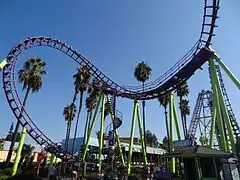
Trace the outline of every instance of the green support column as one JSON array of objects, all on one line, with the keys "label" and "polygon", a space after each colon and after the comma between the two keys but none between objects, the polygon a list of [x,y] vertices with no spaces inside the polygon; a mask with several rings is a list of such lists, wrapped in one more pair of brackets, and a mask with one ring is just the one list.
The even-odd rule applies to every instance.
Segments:
[{"label": "green support column", "polygon": [[103,133],[104,129],[104,118],[105,102],[105,97],[103,93],[102,98],[102,104],[101,115],[100,130],[100,135],[99,140],[100,138],[99,143],[99,160],[98,158],[99,162],[98,171],[101,172],[101,167],[102,163],[101,158],[103,146],[103,135],[104,131]]},{"label": "green support column", "polygon": [[[170,127],[170,151],[171,153],[174,149],[173,148],[174,135],[173,120],[173,94],[171,91],[169,98],[169,111]],[[170,170],[171,172],[175,173],[175,158],[171,158],[170,165]]]},{"label": "green support column", "polygon": [[173,149],[174,134],[173,121],[173,96],[172,92],[169,96],[169,118],[170,124],[169,122],[170,136],[170,151],[174,150]]},{"label": "green support column", "polygon": [[7,59],[3,60],[0,64],[0,72],[2,70],[7,63]]},{"label": "green support column", "polygon": [[[123,156],[121,144],[118,133],[117,129],[114,130],[116,141],[117,141],[117,145],[119,149],[119,152],[121,157],[122,165],[125,166],[125,161]],[[113,114],[111,113],[110,112],[112,122],[113,122],[115,118]],[[109,96],[107,96],[107,100],[110,101],[109,98]]]},{"label": "green support column", "polygon": [[[119,137],[118,132],[115,128],[115,136],[117,143],[118,149],[119,147],[119,152],[121,157],[122,165],[126,166],[125,165],[125,162],[122,151],[121,143]],[[113,118],[113,116],[111,117]],[[113,119],[111,120],[113,121]]]},{"label": "green support column", "polygon": [[118,133],[117,133],[115,129],[115,136],[117,141],[118,149],[119,147],[119,152],[121,157],[122,165],[125,166],[125,162],[124,157],[122,151],[121,143],[119,137]]},{"label": "green support column", "polygon": [[198,157],[196,156],[194,159],[195,163],[195,167],[197,171],[197,180],[202,180],[203,179],[201,166],[200,165]]},{"label": "green support column", "polygon": [[93,128],[96,120],[97,114],[99,107],[103,94],[101,93],[98,98],[97,106],[96,106],[94,114],[92,123],[90,129],[90,131],[87,137],[87,140],[83,155],[83,160],[85,160],[87,151],[89,144],[90,138],[92,134]]},{"label": "green support column", "polygon": [[144,162],[144,166],[147,167],[147,161],[146,146],[145,148],[146,143],[144,143],[144,136],[142,128],[142,124],[141,120],[140,109],[138,102],[137,104],[137,112],[138,122],[140,137],[142,149],[143,160]]},{"label": "green support column", "polygon": [[178,140],[181,140],[181,135],[180,130],[178,117],[175,104],[174,99],[173,102],[173,112],[175,123],[176,129]]},{"label": "green support column", "polygon": [[215,79],[216,87],[216,88],[218,92],[219,103],[221,108],[221,111],[223,115],[224,120],[226,124],[228,132],[228,135],[230,139],[232,150],[233,153],[236,153],[235,140],[233,133],[232,126],[231,128],[231,123],[229,118],[228,111],[226,107],[222,91],[217,74],[214,63],[213,59],[212,58],[209,62],[210,65],[211,63],[212,76],[213,74],[213,79]]},{"label": "green support column", "polygon": [[50,176],[50,172],[51,168],[53,165],[55,156],[53,155],[55,154],[51,154],[50,159],[50,163],[48,169],[48,179]]},{"label": "green support column", "polygon": [[[213,69],[215,69],[214,63],[213,60],[209,60],[209,69],[211,76],[211,81],[213,93],[213,108],[216,108],[216,116],[219,127],[220,137],[220,142],[221,150],[225,152],[227,152],[225,137],[225,135],[224,131],[222,118],[220,105],[219,103],[218,92],[216,86],[216,79],[214,75]],[[214,126],[213,128],[215,128]]]},{"label": "green support column", "polygon": [[216,59],[219,64],[221,67],[233,82],[240,90],[240,82],[239,81],[230,70],[222,61],[216,54]]},{"label": "green support column", "polygon": [[216,98],[214,96],[213,98],[213,108],[212,117],[210,130],[210,134],[209,147],[212,148],[213,148],[214,142],[215,129],[216,125],[216,104],[215,106],[216,102]]},{"label": "green support column", "polygon": [[14,176],[16,174],[18,167],[19,161],[21,156],[21,152],[24,144],[24,141],[26,133],[26,129],[23,127],[20,138],[19,144],[18,146],[16,155],[12,171],[12,174],[10,175]]},{"label": "green support column", "polygon": [[131,166],[132,154],[133,142],[134,138],[135,124],[136,117],[137,107],[137,102],[135,99],[134,103],[133,114],[132,118],[131,133],[130,137],[129,150],[128,155],[127,170],[127,174],[129,175],[131,171]]}]

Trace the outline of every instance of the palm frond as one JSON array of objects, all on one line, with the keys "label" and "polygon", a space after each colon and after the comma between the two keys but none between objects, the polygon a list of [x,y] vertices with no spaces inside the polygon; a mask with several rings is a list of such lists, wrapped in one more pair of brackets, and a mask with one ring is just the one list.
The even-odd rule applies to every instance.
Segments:
[{"label": "palm frond", "polygon": [[139,81],[144,83],[147,79],[148,80],[151,75],[152,70],[147,63],[143,62],[139,63],[138,62],[136,69],[135,67],[134,75],[138,82]]},{"label": "palm frond", "polygon": [[34,92],[38,92],[42,87],[42,76],[47,74],[46,70],[44,68],[46,65],[46,63],[39,58],[31,58],[24,62],[23,69],[21,69],[18,73],[18,78],[19,82],[23,84],[23,90],[27,88],[29,86],[33,93]]}]

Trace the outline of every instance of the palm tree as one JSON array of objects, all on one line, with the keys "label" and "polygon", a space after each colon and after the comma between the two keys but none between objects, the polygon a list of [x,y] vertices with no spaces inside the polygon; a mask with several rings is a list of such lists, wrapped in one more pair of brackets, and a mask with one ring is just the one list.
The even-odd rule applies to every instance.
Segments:
[{"label": "palm tree", "polygon": [[[184,82],[184,83],[177,87],[177,96],[179,97],[180,103],[181,105],[184,96],[188,96],[189,92],[188,86],[187,82]],[[183,109],[180,108],[181,113],[181,117],[183,129],[184,136],[186,137],[187,133],[187,128],[186,121],[184,121]]]},{"label": "palm tree", "polygon": [[[181,109],[184,121],[185,126],[186,128],[186,118],[189,114],[190,116],[190,110],[189,101],[185,99],[182,99],[182,100],[179,105],[181,106],[179,108]],[[187,134],[187,128],[185,129],[186,131],[186,136]]]},{"label": "palm tree", "polygon": [[87,115],[85,123],[84,134],[83,143],[84,145],[86,141],[86,137],[89,133],[91,123],[92,115],[93,110],[95,109],[97,104],[97,100],[99,93],[97,89],[93,87],[95,86],[94,85],[93,83],[97,81],[93,80],[93,82],[92,82],[90,87],[88,89],[88,96],[85,101],[85,105],[87,110]]},{"label": "palm tree", "polygon": [[158,99],[160,103],[160,105],[164,107],[165,119],[167,133],[168,145],[168,150],[170,153],[170,139],[169,130],[168,119],[167,112],[168,114],[167,110],[167,107],[169,103],[169,94],[162,94],[164,95],[159,95]]},{"label": "palm tree", "polygon": [[[75,74],[74,74],[73,78],[75,79],[74,83],[75,87],[74,97],[77,96],[78,93],[80,93],[80,96],[79,101],[80,99],[79,106],[77,116],[76,124],[75,129],[73,142],[72,153],[74,153],[73,150],[74,152],[77,131],[79,119],[80,117],[80,113],[82,108],[83,94],[87,89],[87,88],[89,85],[91,79],[91,75],[89,69],[85,66],[82,67],[77,69],[77,73]],[[74,101],[73,103],[75,103],[75,98]]]},{"label": "palm tree", "polygon": [[[138,81],[142,83],[143,91],[143,92],[145,91],[144,87],[145,83],[149,78],[151,74],[152,70],[148,65],[148,64],[144,62],[140,62],[139,64],[138,62],[136,69],[135,67],[134,75],[137,80]],[[146,130],[145,113],[145,102],[143,99],[142,103],[143,113],[143,127],[144,135],[144,139],[145,149],[146,147]]]},{"label": "palm tree", "polygon": [[[95,108],[96,108],[99,94],[99,91],[96,86],[100,83],[97,80],[93,79],[91,83],[91,85],[88,89],[88,96],[85,101],[85,105],[87,110],[87,115],[85,123],[84,133],[83,142],[84,146],[81,147],[87,148],[86,147],[85,145],[86,141],[86,136],[88,136],[89,137],[91,121],[92,119],[92,113]],[[86,163],[84,163],[84,169],[82,173],[84,173],[81,175],[85,176],[86,172]]]},{"label": "palm tree", "polygon": [[[105,102],[104,114],[104,118],[105,120],[107,116],[110,115],[112,110],[111,109],[111,104],[108,100],[107,102]],[[99,111],[102,112],[102,109]]]},{"label": "palm tree", "polygon": [[86,119],[87,129],[86,134],[84,134],[84,143],[86,139],[86,135],[89,135],[90,128],[92,120],[92,115],[93,111],[96,107],[97,103],[97,96],[93,96],[90,94],[86,99],[85,103],[87,110],[88,116],[87,114],[88,119]]},{"label": "palm tree", "polygon": [[[39,58],[31,58],[26,61],[25,62],[22,69],[18,72],[18,81],[23,84],[22,91],[26,90],[25,95],[20,113],[21,114],[26,104],[29,93],[32,91],[32,93],[38,92],[42,87],[43,82],[42,77],[43,76],[47,74],[46,70],[44,69],[46,65],[46,63]],[[6,166],[8,167],[13,151],[17,136],[18,136],[18,130],[20,125],[20,121],[17,121],[14,132],[10,147],[6,161]]]},{"label": "palm tree", "polygon": [[68,151],[68,147],[70,134],[71,128],[71,124],[75,116],[76,110],[76,106],[72,103],[69,105],[65,106],[63,111],[63,115],[65,118],[66,123],[67,121],[67,125],[66,138],[65,143],[64,147],[65,145],[65,150]]}]

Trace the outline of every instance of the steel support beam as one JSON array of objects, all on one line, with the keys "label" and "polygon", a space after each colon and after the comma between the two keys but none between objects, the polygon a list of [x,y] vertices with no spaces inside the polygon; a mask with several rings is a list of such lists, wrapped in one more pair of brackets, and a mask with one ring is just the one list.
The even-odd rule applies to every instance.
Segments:
[{"label": "steel support beam", "polygon": [[145,168],[147,165],[147,157],[146,153],[148,152],[146,152],[147,148],[146,146],[147,144],[148,143],[144,142],[144,135],[142,127],[141,117],[140,112],[140,107],[138,102],[137,104],[137,114],[138,122],[140,137],[141,144],[142,148],[143,161]]},{"label": "steel support beam", "polygon": [[4,59],[0,64],[0,72],[2,70],[7,63],[7,59]]},{"label": "steel support beam", "polygon": [[211,122],[210,132],[209,147],[212,148],[213,148],[214,142],[215,129],[216,125],[216,104],[215,106],[216,102],[216,97],[212,97],[214,98],[213,103],[212,117]]},{"label": "steel support beam", "polygon": [[18,167],[19,162],[21,155],[22,150],[24,143],[24,141],[26,133],[27,133],[25,128],[23,127],[20,138],[19,144],[18,146],[16,155],[14,163],[12,170],[12,174],[10,175],[14,176],[16,174]]},{"label": "steel support beam", "polygon": [[87,151],[89,144],[91,135],[92,135],[93,128],[96,120],[97,114],[101,100],[103,96],[102,92],[98,98],[97,106],[96,106],[94,114],[92,123],[90,129],[89,133],[87,137],[86,145],[83,153],[83,160],[85,160]]},{"label": "steel support beam", "polygon": [[[225,104],[223,95],[222,91],[217,74],[215,67],[215,65],[213,59],[209,60],[209,65],[213,82],[215,89],[216,87],[217,93],[217,97],[219,98],[219,102],[220,106],[218,106],[219,111],[217,110],[219,114],[221,114],[223,115],[223,119],[226,124],[227,130],[228,130],[228,134],[230,141],[232,149],[232,152],[235,153],[236,151],[235,143],[235,139],[233,133],[232,126],[231,128],[231,123],[230,121],[228,112]],[[222,119],[218,120],[219,124],[223,122],[220,120]],[[220,128],[220,132],[224,129],[222,128]],[[222,134],[224,134],[224,132],[220,133]],[[224,136],[223,138],[225,138]]]},{"label": "steel support beam", "polygon": [[132,149],[134,137],[135,126],[136,118],[138,118],[138,122],[139,130],[141,141],[142,151],[142,155],[145,168],[147,165],[147,161],[146,150],[145,146],[144,139],[143,131],[141,121],[140,109],[138,101],[135,100],[134,103],[133,113],[132,120],[131,133],[130,137],[129,152],[128,154],[127,171],[128,176],[131,172],[131,168],[132,154]]},{"label": "steel support beam", "polygon": [[214,67],[214,62],[211,58],[211,60],[209,60],[209,68],[210,74],[213,93],[213,108],[216,108],[216,116],[218,123],[219,127],[220,139],[220,146],[222,151],[227,152],[225,137],[224,129],[223,124],[221,110],[219,101],[218,92],[216,86],[216,81],[217,75],[215,74],[214,76],[215,65]]},{"label": "steel support beam", "polygon": [[[173,111],[174,113],[173,107],[174,107],[173,103],[174,97],[173,93],[171,92],[169,96],[169,112],[170,128],[170,152],[171,152],[174,150],[173,145],[174,137],[174,133],[173,122],[174,124],[173,115],[174,114]],[[175,173],[175,158],[171,158],[170,163],[170,171],[174,173]]]},{"label": "steel support beam", "polygon": [[99,160],[98,164],[99,162],[98,170],[100,174],[101,171],[102,163],[101,158],[103,146],[103,141],[104,125],[104,121],[105,117],[104,119],[105,105],[105,96],[106,95],[102,94],[102,99],[101,101],[102,105],[101,114],[100,129],[99,144],[99,157],[98,162]]},{"label": "steel support beam", "polygon": [[128,154],[127,169],[127,174],[129,175],[131,172],[131,168],[132,152],[133,145],[134,135],[135,127],[135,123],[137,108],[137,101],[134,101],[133,113],[132,120],[131,129],[130,140]]},{"label": "steel support beam", "polygon": [[[125,162],[124,157],[122,151],[121,143],[119,137],[117,129],[114,129],[114,132],[117,143],[118,149],[119,147],[119,152],[121,157],[122,165],[125,166]],[[115,118],[114,116],[116,115],[114,115],[111,113],[110,112],[112,122],[112,124]],[[107,96],[107,100],[110,101],[109,96]]]},{"label": "steel support beam", "polygon": [[220,58],[220,57],[215,54],[216,58],[215,58],[218,63],[228,76],[232,81],[238,88],[239,90],[240,88],[240,82],[239,81],[230,70],[223,62]]},{"label": "steel support beam", "polygon": [[177,113],[176,106],[173,98],[173,114],[175,123],[176,129],[178,140],[181,140],[181,135],[180,130],[179,121]]}]

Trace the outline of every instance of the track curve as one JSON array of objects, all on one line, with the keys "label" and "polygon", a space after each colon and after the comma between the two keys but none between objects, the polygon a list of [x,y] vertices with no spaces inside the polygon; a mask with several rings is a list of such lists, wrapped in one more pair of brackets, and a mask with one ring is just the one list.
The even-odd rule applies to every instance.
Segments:
[{"label": "track curve", "polygon": [[163,94],[169,91],[175,90],[177,86],[191,77],[197,69],[201,67],[214,53],[208,48],[214,35],[213,33],[216,26],[215,24],[219,7],[219,0],[204,0],[204,9],[203,22],[200,37],[192,49],[171,68],[156,80],[145,85],[145,91],[144,93],[141,86],[136,86],[132,87],[128,86],[120,86],[109,78],[88,60],[75,50],[73,49],[65,43],[49,37],[31,37],[19,43],[13,47],[6,58],[8,63],[3,70],[3,87],[6,97],[15,116],[27,130],[28,134],[39,144],[45,147],[50,152],[63,159],[71,159],[74,157],[65,151],[55,143],[50,140],[35,124],[27,113],[25,109],[22,108],[22,103],[16,90],[15,71],[15,67],[17,60],[22,53],[28,49],[39,46],[47,46],[58,50],[69,56],[81,66],[87,66],[90,70],[92,76],[100,81],[101,83],[106,85],[105,93],[126,98],[142,100],[143,99],[153,99],[159,96],[159,94]]}]

